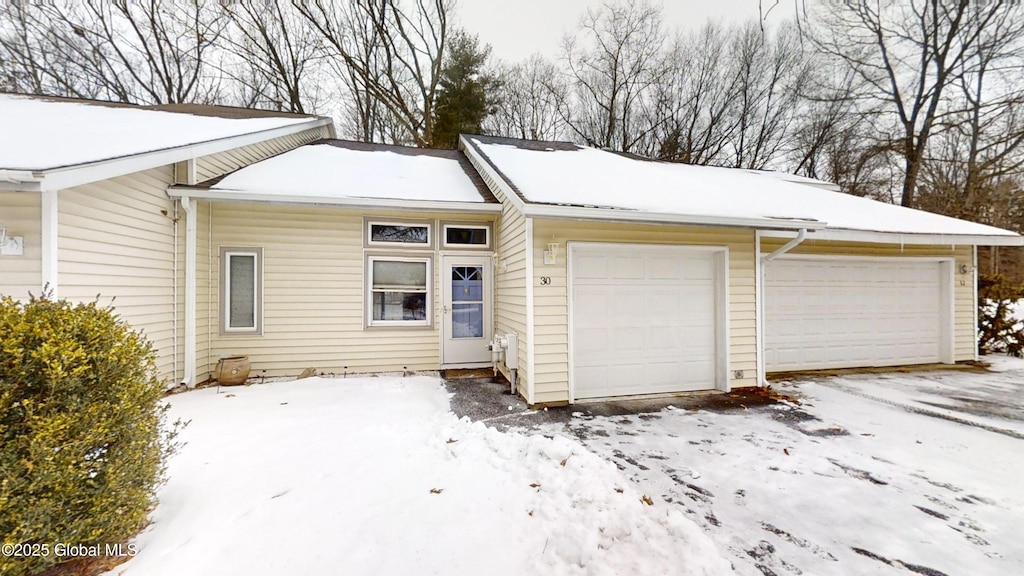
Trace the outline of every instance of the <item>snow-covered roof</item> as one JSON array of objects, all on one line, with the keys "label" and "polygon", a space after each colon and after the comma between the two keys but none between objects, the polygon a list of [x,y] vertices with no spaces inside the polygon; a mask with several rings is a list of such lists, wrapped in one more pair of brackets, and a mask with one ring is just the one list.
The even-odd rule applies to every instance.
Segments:
[{"label": "snow-covered roof", "polygon": [[[562,142],[538,142],[480,136],[464,136],[470,154],[480,155],[520,197],[525,206],[541,215],[545,207],[574,207],[592,217],[626,220],[653,220],[667,222],[752,226],[772,229],[805,227],[810,230],[848,231],[950,238],[991,238],[1000,243],[1018,243],[1023,239],[1010,231],[828,190],[821,181],[764,172],[653,161]],[[557,213],[571,217],[573,210],[563,210]]]},{"label": "snow-covered roof", "polygon": [[5,137],[0,139],[0,171],[45,171],[181,147],[318,121],[317,117],[289,114],[265,113],[230,108],[189,106],[147,107],[89,101],[29,96],[0,93],[0,123]]},{"label": "snow-covered roof", "polygon": [[324,140],[303,146],[242,168],[223,177],[199,185],[191,190],[193,196],[208,198],[308,203],[357,204],[356,200],[377,201],[422,202],[444,204],[492,204],[496,208],[496,201],[462,153],[456,150],[439,150],[333,140]]}]

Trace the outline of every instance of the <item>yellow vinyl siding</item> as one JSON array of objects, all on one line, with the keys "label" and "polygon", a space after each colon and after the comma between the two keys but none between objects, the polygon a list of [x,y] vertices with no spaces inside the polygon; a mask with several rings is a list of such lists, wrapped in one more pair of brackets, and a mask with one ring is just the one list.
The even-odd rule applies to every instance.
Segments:
[{"label": "yellow vinyl siding", "polygon": [[[974,312],[975,306],[973,288],[973,250],[972,246],[874,244],[864,243],[806,240],[790,252],[790,254],[802,254],[848,256],[887,257],[936,257],[955,258],[954,273],[954,360],[959,361],[974,360],[976,351],[976,329],[974,323]],[[761,243],[762,253],[769,253],[779,248],[788,241],[784,239],[762,238]],[[967,274],[960,274],[961,265],[967,265]]]},{"label": "yellow vinyl siding", "polygon": [[[750,230],[555,220],[536,219],[534,223],[533,257],[535,278],[550,277],[550,285],[534,287],[535,323],[535,403],[568,401],[568,337],[567,242],[598,242],[710,246],[727,247],[729,263],[729,341],[730,351],[729,376],[732,387],[756,385],[756,376],[754,250],[754,232]],[[543,265],[543,253],[549,242],[559,242],[559,253],[556,265]],[[744,371],[744,379],[732,378],[737,370]],[[712,388],[715,382],[709,382],[707,387]]]},{"label": "yellow vinyl siding", "polygon": [[[215,202],[209,207],[213,225],[212,250],[205,265],[213,274],[214,287],[208,320],[199,330],[211,332],[209,369],[223,356],[246,355],[252,360],[254,375],[296,375],[307,367],[334,374],[389,371],[430,371],[439,369],[440,323],[439,250],[365,249],[363,245],[363,216],[377,216],[391,220],[411,219],[485,221],[494,217],[425,213],[373,215],[350,209],[327,207],[278,206]],[[364,270],[366,253],[431,256],[434,287],[432,328],[364,329]],[[219,249],[223,246],[263,248],[263,335],[228,335],[220,333],[220,277]]]},{"label": "yellow vinyl siding", "polygon": [[196,165],[196,173],[198,181],[200,182],[226,174],[259,161],[319,139],[331,137],[330,127],[324,126],[307,130],[294,134],[265,141],[207,156],[198,159]]},{"label": "yellow vinyl siding", "polygon": [[[517,388],[520,394],[526,395],[528,386],[527,377],[528,371],[526,315],[526,219],[508,203],[505,203],[496,231],[496,249],[498,256],[498,265],[495,275],[495,332],[499,334],[518,333],[518,351]],[[506,378],[510,378],[511,374],[505,373]],[[503,366],[501,371],[506,372]]]},{"label": "yellow vinyl siding", "polygon": [[27,299],[30,292],[38,295],[41,291],[41,195],[37,193],[21,192],[0,192],[0,222],[8,228],[8,236],[22,236],[24,249],[22,256],[0,255],[0,295],[5,295],[20,299]]},{"label": "yellow vinyl siding", "polygon": [[146,336],[156,349],[159,374],[170,383],[176,375],[174,348],[174,242],[175,227],[173,202],[166,196],[166,189],[172,180],[172,168],[165,166],[60,191],[58,205],[59,295],[72,301],[91,302],[99,295],[101,304],[113,304],[118,315]]}]

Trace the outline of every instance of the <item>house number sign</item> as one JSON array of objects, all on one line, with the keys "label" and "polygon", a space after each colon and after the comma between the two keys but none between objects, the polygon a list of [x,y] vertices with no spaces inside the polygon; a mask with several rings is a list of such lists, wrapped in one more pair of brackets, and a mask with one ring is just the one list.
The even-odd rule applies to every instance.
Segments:
[{"label": "house number sign", "polygon": [[544,286],[552,284],[551,283],[551,277],[542,276],[541,278],[540,276],[540,285]]}]

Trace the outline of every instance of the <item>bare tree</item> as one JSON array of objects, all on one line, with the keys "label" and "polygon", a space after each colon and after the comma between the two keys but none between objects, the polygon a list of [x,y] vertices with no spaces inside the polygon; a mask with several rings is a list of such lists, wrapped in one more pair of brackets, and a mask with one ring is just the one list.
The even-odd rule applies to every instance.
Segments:
[{"label": "bare tree", "polygon": [[125,102],[146,103],[213,102],[218,98],[219,82],[208,72],[206,58],[219,38],[224,26],[224,19],[218,6],[165,0],[86,0],[79,3],[6,3],[2,16],[11,18],[13,34],[4,34],[1,43],[7,59],[19,69],[17,75],[31,92],[82,97],[101,97]]},{"label": "bare tree", "polygon": [[640,121],[649,103],[650,92],[661,72],[662,50],[666,38],[661,28],[661,10],[645,2],[621,2],[616,4],[605,3],[599,10],[588,9],[581,19],[577,36],[564,38],[564,60],[575,99],[572,107],[566,110],[565,122],[578,137],[593,145],[629,152],[646,138],[652,129],[650,123]]},{"label": "bare tree", "polygon": [[222,67],[222,72],[234,81],[243,105],[248,107],[275,108],[297,113],[312,112],[316,107],[318,96],[322,89],[318,81],[322,79],[318,73],[323,54],[321,38],[295,12],[289,4],[256,0],[247,0],[223,5],[232,27],[221,38],[221,44],[236,57]]},{"label": "bare tree", "polygon": [[362,107],[363,112],[370,110],[372,105],[379,104],[403,133],[391,135],[393,140],[423,146],[431,146],[433,113],[449,29],[448,16],[453,6],[453,0],[417,0],[410,2],[395,0],[292,0],[292,5],[323,39],[331,49],[330,55],[338,59],[348,72],[357,101],[371,105]]},{"label": "bare tree", "polygon": [[736,81],[727,51],[730,33],[721,24],[709,23],[693,34],[676,39],[666,57],[666,66],[655,85],[653,116],[648,122],[653,127],[649,154],[660,159],[693,164],[726,164],[727,145],[734,136],[738,124],[733,111],[733,97]]},{"label": "bare tree", "polygon": [[735,134],[731,139],[732,157],[730,162],[732,166],[751,169],[763,169],[779,156],[792,134],[792,125],[799,98],[802,83],[806,77],[808,66],[795,27],[788,25],[782,26],[770,34],[763,31],[758,23],[748,22],[745,26],[733,29],[730,54],[736,80],[731,99],[735,107],[733,113],[738,123]]},{"label": "bare tree", "polygon": [[499,80],[494,112],[485,120],[484,128],[486,133],[525,139],[556,140],[564,136],[565,126],[560,109],[564,108],[567,89],[564,79],[556,66],[536,53],[521,63],[505,67],[497,73]]},{"label": "bare tree", "polygon": [[915,206],[918,183],[931,138],[937,130],[950,89],[956,86],[960,71],[977,63],[981,44],[1010,46],[1006,39],[1020,37],[1024,19],[1020,3],[1012,0],[993,0],[986,2],[971,0],[908,0],[904,2],[860,1],[829,2],[807,11],[809,36],[818,49],[837,58],[857,74],[861,82],[854,98],[884,103],[897,129],[891,144],[902,160],[903,180],[900,189],[900,202],[906,206]]}]

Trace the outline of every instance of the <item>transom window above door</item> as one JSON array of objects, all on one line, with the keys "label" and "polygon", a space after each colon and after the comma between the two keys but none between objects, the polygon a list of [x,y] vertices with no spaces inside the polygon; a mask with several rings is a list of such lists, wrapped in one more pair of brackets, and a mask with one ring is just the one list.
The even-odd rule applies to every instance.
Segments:
[{"label": "transom window above door", "polygon": [[442,239],[444,248],[473,249],[491,249],[491,226],[485,223],[477,224],[455,223],[442,223]]}]

